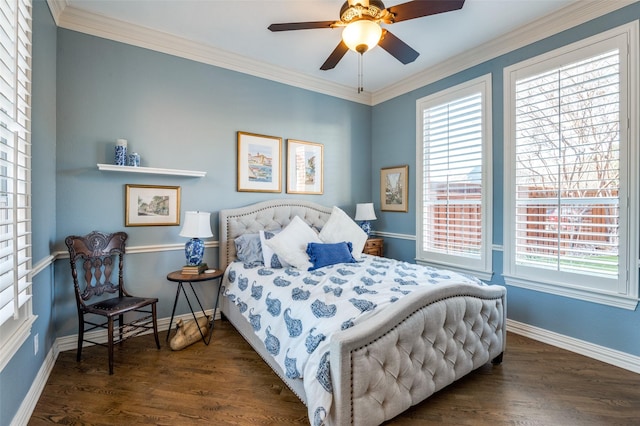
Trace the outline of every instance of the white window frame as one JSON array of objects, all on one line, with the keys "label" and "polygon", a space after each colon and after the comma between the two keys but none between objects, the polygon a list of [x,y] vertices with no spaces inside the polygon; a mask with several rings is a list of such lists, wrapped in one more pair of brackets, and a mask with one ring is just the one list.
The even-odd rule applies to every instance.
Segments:
[{"label": "white window frame", "polygon": [[[515,286],[622,308],[634,310],[638,302],[638,216],[639,188],[637,168],[638,160],[638,20],[508,67],[504,68],[504,98],[505,112],[504,133],[505,137],[504,206],[504,277],[507,284]],[[516,264],[515,229],[516,203],[515,194],[515,87],[517,80],[594,56],[612,48],[618,48],[620,52],[620,191],[619,195],[620,225],[619,259],[620,271],[615,290],[596,288],[597,282],[584,275],[553,271]]]},{"label": "white window frame", "polygon": [[[3,263],[3,271],[10,280],[13,274],[13,282],[8,288],[13,290],[13,295],[6,306],[13,306],[13,313],[0,326],[0,372],[5,368],[13,357],[28,338],[31,332],[31,328],[37,317],[33,315],[31,285],[32,274],[31,245],[31,101],[31,58],[32,4],[31,0],[0,0],[3,4],[2,8],[5,15],[11,10],[11,2],[17,13],[7,18],[13,20],[15,34],[3,37],[3,41],[15,59],[14,65],[8,65],[11,71],[17,71],[5,82],[8,93],[1,94],[7,99],[3,103],[6,109],[14,108],[7,114],[4,131],[7,136],[13,134],[13,150],[6,150],[14,156],[3,164],[8,170],[12,167],[11,178],[12,188],[6,188],[9,196],[13,201],[8,211],[12,217],[8,225],[12,230],[0,237],[12,242],[4,254],[13,261]],[[26,81],[17,77],[18,62],[26,67]],[[16,165],[21,161],[20,168]]]},{"label": "white window frame", "polygon": [[[416,261],[420,264],[442,267],[461,272],[471,274],[483,280],[490,280],[493,274],[492,265],[492,205],[493,197],[492,174],[492,74],[485,75],[416,100],[416,241]],[[483,194],[481,202],[482,216],[481,226],[482,230],[480,255],[478,259],[423,250],[423,217],[425,213],[423,209],[424,175],[424,134],[423,110],[452,102],[480,92],[482,97],[482,165],[481,182]]]}]

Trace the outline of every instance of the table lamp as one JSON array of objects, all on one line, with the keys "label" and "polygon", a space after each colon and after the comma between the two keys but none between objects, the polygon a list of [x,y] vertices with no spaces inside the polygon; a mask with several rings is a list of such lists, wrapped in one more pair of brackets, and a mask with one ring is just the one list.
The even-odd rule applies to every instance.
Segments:
[{"label": "table lamp", "polygon": [[356,211],[355,220],[360,222],[360,226],[369,238],[371,231],[371,220],[376,220],[377,218],[374,211],[373,203],[361,203],[356,205]]},{"label": "table lamp", "polygon": [[199,266],[202,262],[204,251],[204,242],[199,238],[205,238],[212,237],[210,222],[210,212],[186,211],[185,213],[184,224],[179,234],[181,236],[191,238],[185,245],[186,264],[189,266]]}]

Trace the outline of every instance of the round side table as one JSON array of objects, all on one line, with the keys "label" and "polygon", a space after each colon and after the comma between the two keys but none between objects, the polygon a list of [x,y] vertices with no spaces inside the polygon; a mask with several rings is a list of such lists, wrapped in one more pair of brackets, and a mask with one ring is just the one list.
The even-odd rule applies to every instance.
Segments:
[{"label": "round side table", "polygon": [[176,309],[180,294],[183,293],[196,324],[198,324],[196,314],[185,289],[185,284],[188,284],[192,293],[196,300],[201,312],[206,316],[205,310],[200,301],[198,295],[193,286],[194,283],[209,281],[214,280],[218,280],[218,288],[208,334],[207,336],[199,326],[198,327],[203,342],[208,345],[211,339],[214,326],[214,318],[218,305],[221,287],[221,280],[225,272],[218,269],[210,269],[199,274],[185,274],[180,270],[171,272],[167,276],[167,280],[178,283],[169,326],[166,338],[168,342],[171,331]]}]

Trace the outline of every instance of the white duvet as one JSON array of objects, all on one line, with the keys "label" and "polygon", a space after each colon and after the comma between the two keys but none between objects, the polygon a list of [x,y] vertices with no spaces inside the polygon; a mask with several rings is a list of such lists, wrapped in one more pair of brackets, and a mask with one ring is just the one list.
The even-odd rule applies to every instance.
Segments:
[{"label": "white duvet", "polygon": [[469,276],[384,258],[364,255],[362,262],[332,265],[309,272],[293,268],[276,269],[245,265],[239,262],[232,263],[226,271],[224,283],[224,295],[237,305],[269,352],[290,378],[302,378],[307,398],[309,418],[312,425],[323,425],[332,407],[332,386],[329,371],[329,336],[334,332],[358,324],[419,287],[449,283],[471,283],[483,285],[481,281]]}]

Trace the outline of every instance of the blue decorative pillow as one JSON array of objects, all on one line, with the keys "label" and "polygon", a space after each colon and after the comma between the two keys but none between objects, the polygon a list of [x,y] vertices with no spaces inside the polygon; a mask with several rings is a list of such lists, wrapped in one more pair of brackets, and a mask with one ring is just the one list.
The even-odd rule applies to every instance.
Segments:
[{"label": "blue decorative pillow", "polygon": [[256,265],[259,264],[263,264],[263,256],[259,234],[244,234],[234,240],[236,248],[236,258],[246,264]]},{"label": "blue decorative pillow", "polygon": [[309,256],[312,266],[307,270],[311,271],[322,267],[340,263],[357,263],[356,259],[352,256],[352,243],[350,242],[331,243],[325,244],[312,242],[308,244],[306,252]]}]

